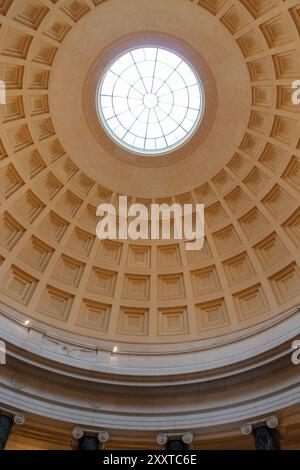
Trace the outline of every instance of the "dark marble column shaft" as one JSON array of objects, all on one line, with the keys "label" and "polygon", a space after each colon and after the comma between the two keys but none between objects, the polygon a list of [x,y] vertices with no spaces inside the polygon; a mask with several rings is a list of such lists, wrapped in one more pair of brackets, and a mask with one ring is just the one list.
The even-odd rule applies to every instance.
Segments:
[{"label": "dark marble column shaft", "polygon": [[13,424],[13,418],[6,415],[0,415],[0,450],[4,450],[6,446]]},{"label": "dark marble column shaft", "polygon": [[182,452],[188,450],[188,446],[183,441],[178,439],[173,439],[175,440],[168,440],[166,444],[166,447],[167,451],[180,451]]},{"label": "dark marble column shaft", "polygon": [[280,444],[278,432],[277,433],[276,429],[272,429],[266,426],[259,426],[261,427],[254,428],[253,431],[253,435],[255,443],[256,450],[280,450]]},{"label": "dark marble column shaft", "polygon": [[97,437],[85,435],[78,440],[78,450],[98,450],[99,446],[99,441]]}]

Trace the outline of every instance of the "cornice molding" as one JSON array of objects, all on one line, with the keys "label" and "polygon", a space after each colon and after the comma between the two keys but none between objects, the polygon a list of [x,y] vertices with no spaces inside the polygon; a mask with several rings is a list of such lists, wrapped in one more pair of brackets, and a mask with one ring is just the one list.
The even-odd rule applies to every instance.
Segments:
[{"label": "cornice molding", "polygon": [[223,375],[225,370],[230,372],[233,364],[252,363],[256,364],[260,361],[259,356],[268,356],[268,351],[276,351],[283,343],[292,342],[296,335],[300,335],[300,310],[298,306],[286,311],[279,320],[274,320],[258,327],[245,330],[239,334],[230,335],[218,338],[213,341],[200,341],[187,344],[183,350],[182,344],[172,345],[172,350],[167,349],[171,346],[166,344],[166,349],[160,348],[159,352],[155,351],[154,345],[145,345],[145,353],[141,355],[139,346],[135,351],[134,345],[121,345],[116,354],[112,352],[113,344],[94,341],[86,342],[86,338],[81,337],[33,322],[29,328],[24,323],[24,317],[9,307],[0,304],[1,311],[6,314],[2,317],[1,332],[1,337],[7,344],[7,350],[11,344],[14,350],[23,352],[16,354],[22,357],[27,356],[40,357],[47,367],[52,368],[52,363],[64,367],[77,368],[108,377],[115,376],[115,380],[119,381],[126,377],[130,383],[138,376],[147,380],[158,381],[161,385],[162,377],[168,381],[171,376],[189,376],[202,374],[206,377],[213,375],[218,371]]},{"label": "cornice molding", "polygon": [[281,372],[294,369],[288,352],[286,355],[261,366],[242,372],[234,373],[230,376],[192,383],[178,384],[151,386],[132,384],[132,386],[111,384],[95,382],[88,379],[73,376],[65,375],[61,372],[60,373],[47,370],[37,366],[33,366],[15,357],[8,356],[5,368],[15,373],[23,375],[33,380],[38,380],[40,383],[58,386],[68,390],[74,390],[82,392],[115,394],[136,397],[158,397],[181,396],[185,394],[193,394],[223,392],[229,388],[237,387],[242,385],[254,383],[265,379],[271,376],[276,376]]}]

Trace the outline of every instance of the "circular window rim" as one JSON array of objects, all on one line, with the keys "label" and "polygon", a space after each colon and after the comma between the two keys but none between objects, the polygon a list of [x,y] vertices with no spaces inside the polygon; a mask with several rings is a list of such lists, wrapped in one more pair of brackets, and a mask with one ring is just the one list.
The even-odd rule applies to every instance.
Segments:
[{"label": "circular window rim", "polygon": [[[89,128],[95,136],[103,150],[113,157],[135,166],[156,167],[174,164],[186,158],[197,151],[208,135],[214,123],[217,109],[217,89],[213,75],[206,61],[194,47],[180,38],[165,34],[153,32],[140,32],[121,37],[100,52],[93,62],[87,75],[84,87],[83,100],[83,107]],[[205,101],[205,111],[197,127],[187,140],[175,148],[163,153],[149,155],[130,150],[116,141],[107,131],[99,117],[97,102],[97,95],[99,84],[105,72],[112,63],[126,51],[136,49],[144,46],[149,47],[158,47],[172,51],[182,57],[192,68],[196,75],[200,77]]]},{"label": "circular window rim", "polygon": [[132,51],[154,47],[153,44],[145,44],[145,45],[132,48],[125,50],[109,64],[107,66],[99,80],[95,98],[98,115],[100,121],[110,138],[114,139],[117,143],[133,154],[151,158],[155,156],[160,157],[177,149],[186,144],[187,141],[192,138],[200,125],[204,115],[206,103],[205,98],[205,93],[201,78],[192,65],[188,60],[176,51],[172,50],[172,49],[160,46],[155,46],[157,49],[166,51],[179,57],[187,65],[188,65],[195,76],[199,87],[201,98],[201,105],[199,108],[197,117],[190,131],[187,132],[185,136],[180,139],[175,143],[165,148],[157,150],[140,150],[132,145],[126,143],[113,132],[104,116],[100,101],[101,101],[101,90],[107,74],[113,65],[125,54]]}]

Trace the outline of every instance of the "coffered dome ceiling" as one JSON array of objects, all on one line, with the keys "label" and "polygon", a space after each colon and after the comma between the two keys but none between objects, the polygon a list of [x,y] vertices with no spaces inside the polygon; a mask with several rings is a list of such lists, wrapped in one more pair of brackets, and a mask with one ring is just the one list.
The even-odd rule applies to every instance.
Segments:
[{"label": "coffered dome ceiling", "polygon": [[[59,337],[71,332],[77,338],[111,342],[125,348],[131,345],[160,344],[159,348],[180,343],[186,348],[200,340],[226,341],[227,335],[254,333],[286,318],[300,302],[300,107],[291,104],[292,81],[300,78],[300,1],[262,0],[154,0],[150,2],[145,0],[0,0],[0,70],[7,87],[7,104],[2,106],[0,180],[1,209],[0,248],[0,282],[2,314],[22,324],[29,319],[32,327],[54,332]],[[189,143],[173,153],[152,159],[133,155],[121,149],[106,136],[96,117],[95,90],[102,72],[112,57],[129,46],[144,42],[170,47],[183,53],[200,74],[206,95],[206,110],[200,127]],[[203,251],[186,253],[183,242],[131,242],[99,241],[95,235],[97,204],[116,200],[119,194],[129,195],[131,200],[148,204],[154,201],[201,202],[206,203],[206,239]]]}]

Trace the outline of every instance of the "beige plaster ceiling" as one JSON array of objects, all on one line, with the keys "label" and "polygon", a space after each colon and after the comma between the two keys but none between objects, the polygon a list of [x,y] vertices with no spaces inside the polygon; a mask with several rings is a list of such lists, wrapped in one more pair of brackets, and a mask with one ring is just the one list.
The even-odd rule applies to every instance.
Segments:
[{"label": "beige plaster ceiling", "polygon": [[[184,192],[204,182],[225,166],[240,143],[246,130],[250,114],[251,94],[249,74],[241,52],[231,34],[209,12],[187,1],[177,0],[160,1],[112,0],[105,3],[92,14],[84,16],[79,27],[72,30],[57,54],[49,89],[49,99],[54,126],[65,149],[89,176],[99,175],[99,182],[116,191],[140,197],[163,197]],[[167,156],[155,158],[137,158],[106,139],[96,116],[95,103],[96,88],[102,72],[110,61],[132,44],[142,44],[146,42],[165,45],[182,53],[198,70],[204,84],[206,103],[204,119],[197,135],[190,144]],[[66,80],[66,76],[71,76],[73,80]]]},{"label": "beige plaster ceiling", "polygon": [[[265,326],[280,321],[300,300],[300,108],[291,103],[291,81],[300,78],[300,2],[293,0],[166,0],[162,1],[126,0],[0,0],[0,78],[5,80],[8,88],[6,106],[1,106],[0,190],[1,202],[0,238],[0,281],[1,301],[23,315],[23,319],[90,337],[126,343],[176,343],[216,337],[258,325]],[[125,36],[128,41],[144,31],[164,41],[174,41],[204,73],[211,98],[206,109],[208,120],[207,127],[200,128],[192,143],[167,159],[151,163],[130,158],[108,143],[93,125],[92,101],[88,85],[95,82],[109,55]],[[206,202],[206,241],[202,252],[187,253],[182,242],[101,242],[95,238],[96,208],[101,201],[115,201],[119,193],[126,194],[134,200],[150,203],[152,199],[185,202]]]}]

